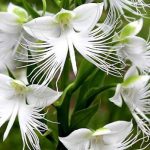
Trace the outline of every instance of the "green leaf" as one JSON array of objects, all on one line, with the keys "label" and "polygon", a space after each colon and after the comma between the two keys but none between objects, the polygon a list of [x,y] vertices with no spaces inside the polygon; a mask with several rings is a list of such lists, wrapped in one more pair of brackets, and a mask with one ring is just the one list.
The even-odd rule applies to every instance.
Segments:
[{"label": "green leaf", "polygon": [[87,1],[85,0],[75,0],[76,6],[78,6],[83,4]]},{"label": "green leaf", "polygon": [[22,0],[22,2],[25,8],[32,17],[32,18],[36,18],[41,16],[32,8],[31,4],[29,4],[26,0]]},{"label": "green leaf", "polygon": [[140,76],[138,75],[134,75],[130,77],[125,80],[122,84],[122,85],[126,87],[130,85],[140,79]]},{"label": "green leaf", "polygon": [[11,78],[16,79],[14,75],[7,66],[6,66],[8,74]]},{"label": "green leaf", "polygon": [[58,83],[59,87],[59,90],[63,90],[68,86],[69,82],[70,67],[70,65],[69,56],[67,56],[66,61],[64,67],[64,68],[61,75]]},{"label": "green leaf", "polygon": [[58,101],[56,101],[54,105],[56,106],[57,112],[57,119],[60,124],[58,124],[59,134],[59,136],[66,136],[68,132],[69,115],[70,99],[71,101],[72,94],[74,90],[74,83],[72,83],[68,85],[67,88],[66,87],[62,95]]},{"label": "green leaf", "polygon": [[126,25],[122,30],[120,34],[120,38],[123,39],[130,36],[134,36],[138,34],[141,30],[143,26],[143,19],[139,19],[139,20],[132,22]]},{"label": "green leaf", "polygon": [[82,60],[81,64],[80,64],[78,73],[75,80],[75,84],[80,85],[82,85],[80,84],[84,82],[82,81],[86,81],[85,80],[89,75],[91,75],[91,74],[94,70],[96,67],[97,66],[95,66],[91,63],[85,59],[83,60]]},{"label": "green leaf", "polygon": [[82,0],[75,0],[76,4],[76,6],[81,5],[82,4]]},{"label": "green leaf", "polygon": [[[72,95],[83,83],[91,73],[92,69],[93,71],[95,67],[96,68],[94,65],[85,60],[84,59],[80,66],[79,72],[74,82],[73,82],[66,87],[61,97],[57,102],[58,103],[55,103],[56,108],[57,106],[57,115],[58,121],[60,124],[58,125],[59,131],[59,135],[62,136],[66,136],[68,133],[68,128],[69,124],[68,126],[69,120],[69,112],[70,102]],[[86,65],[86,69],[85,67]]]},{"label": "green leaf", "polygon": [[76,104],[75,111],[89,107],[89,105],[93,102],[95,97],[92,96],[96,94],[94,93],[103,86],[103,82],[106,74],[104,74],[106,73],[97,68],[86,81],[86,82],[83,83],[80,89]]},{"label": "green leaf", "polygon": [[97,111],[99,107],[99,105],[95,105],[91,107],[89,107],[89,108],[78,111],[73,114],[71,120],[70,129],[71,131],[76,129],[81,128],[87,127],[87,126],[91,119]]},{"label": "green leaf", "polygon": [[47,6],[48,11],[52,12],[53,13],[58,13],[56,12],[60,11],[61,7],[61,1],[59,0],[51,0],[47,1],[48,8]]}]

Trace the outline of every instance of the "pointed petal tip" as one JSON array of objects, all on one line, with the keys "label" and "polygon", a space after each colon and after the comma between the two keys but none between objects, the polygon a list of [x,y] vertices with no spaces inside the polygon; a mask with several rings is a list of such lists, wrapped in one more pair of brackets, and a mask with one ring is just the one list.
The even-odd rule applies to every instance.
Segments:
[{"label": "pointed petal tip", "polygon": [[121,107],[122,107],[122,101],[119,101],[113,97],[108,99],[110,100],[109,101],[115,104],[116,106]]},{"label": "pointed petal tip", "polygon": [[57,96],[56,94],[57,99],[59,99],[63,93],[64,92],[61,92],[57,91]]},{"label": "pointed petal tip", "polygon": [[121,95],[121,91],[122,85],[120,84],[118,84],[116,88],[116,89],[115,93],[113,97],[109,98],[109,101],[114,103],[116,106],[121,107],[122,107],[122,103],[123,103]]},{"label": "pointed petal tip", "polygon": [[64,137],[59,137],[57,138],[61,141],[63,138]]},{"label": "pointed petal tip", "polygon": [[7,10],[7,12],[11,12],[9,11],[15,6],[11,1],[8,5]]},{"label": "pointed petal tip", "polygon": [[3,142],[6,140],[7,136],[4,132],[3,138]]},{"label": "pointed petal tip", "polygon": [[77,69],[73,71],[75,76],[77,75]]}]

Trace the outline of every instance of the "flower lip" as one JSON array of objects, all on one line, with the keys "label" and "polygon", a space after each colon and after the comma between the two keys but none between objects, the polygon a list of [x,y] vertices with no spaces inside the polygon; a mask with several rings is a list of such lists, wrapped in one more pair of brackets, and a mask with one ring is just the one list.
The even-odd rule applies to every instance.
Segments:
[{"label": "flower lip", "polygon": [[65,25],[66,25],[70,24],[71,20],[75,17],[75,13],[72,13],[74,12],[67,10],[63,9],[55,15],[55,21],[60,24]]},{"label": "flower lip", "polygon": [[94,132],[93,132],[92,136],[97,136],[109,134],[111,133],[111,130],[110,130],[106,128],[101,128],[99,129]]},{"label": "flower lip", "polygon": [[13,80],[11,83],[11,87],[18,93],[20,94],[25,93],[27,88],[25,84],[22,82],[18,80]]}]

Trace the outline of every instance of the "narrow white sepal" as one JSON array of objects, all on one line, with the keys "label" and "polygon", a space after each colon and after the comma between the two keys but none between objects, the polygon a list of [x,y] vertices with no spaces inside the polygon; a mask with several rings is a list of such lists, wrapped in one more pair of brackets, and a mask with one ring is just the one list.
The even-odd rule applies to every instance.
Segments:
[{"label": "narrow white sepal", "polygon": [[69,50],[71,62],[74,74],[76,75],[77,73],[77,66],[76,61],[74,48],[72,43],[70,39],[68,38],[67,42],[68,41]]},{"label": "narrow white sepal", "polygon": [[16,106],[15,104],[14,109],[11,116],[8,124],[4,134],[3,136],[3,140],[4,142],[7,137],[12,127],[17,115],[18,111],[18,103],[16,103]]}]

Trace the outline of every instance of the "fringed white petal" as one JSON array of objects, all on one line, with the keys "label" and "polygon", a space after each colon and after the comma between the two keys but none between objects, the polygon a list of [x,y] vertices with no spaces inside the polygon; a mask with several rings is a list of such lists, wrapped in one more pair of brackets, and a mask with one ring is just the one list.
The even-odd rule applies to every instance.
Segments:
[{"label": "fringed white petal", "polygon": [[[60,137],[59,139],[65,146],[68,150],[88,150],[86,149],[95,150],[100,150],[98,149],[107,150],[124,150],[130,147],[138,141],[137,138],[139,135],[139,131],[135,137],[132,133],[132,130],[133,126],[132,122],[122,121],[116,121],[105,126],[101,129],[94,132],[90,131],[92,130],[82,128],[74,131],[69,135],[66,137]],[[99,136],[97,133],[98,131],[100,134]]]},{"label": "fringed white petal", "polygon": [[[122,66],[120,67],[121,62],[118,58],[117,53],[116,55],[117,48],[114,50],[112,50],[110,44],[113,44],[108,40],[111,40],[111,34],[113,31],[112,27],[116,26],[113,24],[108,29],[108,23],[106,27],[104,23],[104,25],[99,27],[95,29],[89,33],[83,32],[78,33],[74,33],[71,37],[71,41],[72,40],[75,47],[80,53],[84,57],[89,61],[95,65],[102,70],[108,73],[113,75],[120,76],[121,74]],[[104,31],[103,33],[104,29],[106,29],[105,32]]]},{"label": "fringed white petal", "polygon": [[122,45],[122,48],[119,49],[118,54],[121,58],[126,60],[130,60],[133,65],[134,65],[143,73],[149,72],[150,68],[150,51],[148,43],[143,39],[139,37],[135,36],[132,36],[127,39],[127,43]]},{"label": "fringed white petal", "polygon": [[100,130],[100,135],[94,133],[99,132],[99,131],[92,132],[91,130],[82,128],[74,131],[69,135],[66,137],[60,137],[59,139],[65,146],[68,150],[88,150],[86,149],[95,150],[100,150],[98,149],[107,150],[123,150],[130,147],[135,143],[137,139],[137,134],[134,138],[131,134],[133,125],[132,122],[122,121],[117,121],[104,126],[104,128]]},{"label": "fringed white petal", "polygon": [[140,128],[144,135],[149,136],[150,136],[150,120],[142,111],[138,110],[139,111],[135,110],[132,112],[132,114],[133,116],[139,128]]},{"label": "fringed white petal", "polygon": [[150,94],[150,84],[146,82],[144,83],[143,81],[142,85],[143,83],[143,88],[137,88],[140,89],[135,92],[136,96],[136,99],[133,105],[133,111],[131,108],[133,116],[134,117],[136,122],[137,122],[138,127],[142,130],[143,133],[149,136],[150,136],[150,117],[149,119],[150,111],[150,98],[149,100]]},{"label": "fringed white petal", "polygon": [[104,150],[124,150],[129,148],[133,145],[138,142],[138,137],[140,132],[138,132],[135,136],[132,132],[133,126],[132,122],[122,121],[118,121],[111,123],[105,126],[104,127],[104,128],[108,128],[111,132],[110,134],[106,135],[103,136],[103,144]]},{"label": "fringed white petal", "polygon": [[44,114],[40,114],[41,109],[35,107],[29,106],[31,105],[22,104],[19,109],[18,116],[20,127],[23,143],[23,149],[25,149],[25,144],[28,148],[29,149],[40,150],[39,140],[37,135],[36,135],[35,131],[38,131],[39,133],[43,133],[48,129],[47,125],[45,125],[42,121],[44,118]]},{"label": "fringed white petal", "polygon": [[[128,135],[124,140],[123,142],[122,140],[122,142],[115,145],[115,149],[118,150],[125,150],[131,148],[133,148],[131,147],[142,139],[139,139],[139,136],[141,132],[139,131],[138,130],[136,135],[135,136],[132,130]],[[143,149],[142,149],[140,150],[145,150]]]},{"label": "fringed white petal", "polygon": [[[49,128],[42,121],[44,120],[45,114],[41,114],[41,112],[45,106],[42,105],[42,102],[40,107],[32,105],[27,105],[25,100],[29,97],[26,96],[27,92],[26,90],[19,90],[18,91],[16,86],[24,86],[25,89],[27,89],[27,87],[18,81],[16,81],[16,82],[11,78],[7,76],[0,74],[0,83],[1,81],[0,90],[0,97],[1,95],[0,104],[0,127],[7,121],[9,121],[6,130],[4,134],[3,139],[4,140],[6,139],[13,125],[17,115],[19,120],[20,127],[23,143],[24,144],[23,149],[25,148],[25,145],[27,145],[28,149],[40,150],[39,141],[39,140],[35,132],[35,130],[39,132],[40,133],[44,133]],[[45,94],[49,94],[47,93],[50,92],[52,97],[52,101],[55,101],[56,97],[56,92],[55,92],[51,90],[47,90],[46,92],[45,90]],[[11,84],[15,82],[16,83],[15,86]],[[34,99],[37,100],[38,98],[36,99],[37,94]],[[32,104],[34,103],[36,102],[32,102]]]},{"label": "fringed white petal", "polygon": [[[24,53],[20,54],[20,58],[18,58],[19,61],[28,62],[30,66],[31,65],[37,64],[37,67],[33,69],[29,76],[33,76],[31,78],[31,82],[35,83],[34,82],[38,77],[40,78],[38,84],[43,80],[44,80],[42,85],[48,85],[53,78],[55,77],[56,73],[60,72],[57,78],[58,80],[59,78],[64,66],[68,51],[68,46],[66,38],[63,36],[58,37],[60,38],[54,38],[49,41],[51,43],[34,43],[26,39],[27,44],[23,45],[22,43],[22,45],[28,52],[28,50],[32,53],[30,54],[32,55],[27,57],[31,57],[27,60],[24,59]],[[21,57],[22,54],[23,60]]]},{"label": "fringed white petal", "polygon": [[[60,16],[64,12],[59,12],[53,18],[49,16],[37,18],[28,23],[24,26],[25,30],[32,36],[45,42],[32,42],[26,39],[27,44],[21,45],[31,52],[32,56],[28,60],[24,60],[21,57],[19,61],[29,62],[28,66],[29,65],[37,64],[37,66],[31,73],[32,77],[31,79],[33,83],[39,76],[40,78],[38,84],[42,81],[44,85],[47,85],[54,77],[59,70],[60,72],[58,76],[58,80],[62,72],[67,55],[69,49],[70,56],[73,69],[75,75],[77,72],[77,67],[76,63],[74,47],[89,61],[104,71],[113,75],[120,76],[121,74],[122,67],[118,66],[122,63],[118,58],[116,53],[117,49],[113,50],[111,48],[112,43],[109,41],[114,37],[110,35],[112,35],[116,25],[119,22],[112,18],[107,18],[104,23],[104,24],[92,30],[94,28],[100,17],[102,12],[102,8],[103,4],[86,4],[80,7],[76,8],[73,12],[64,10],[61,11],[65,11],[71,16],[70,20],[64,20],[67,19]],[[88,9],[84,6],[88,6],[94,14],[94,16],[87,29],[82,31],[83,26],[78,25],[79,22],[84,25],[84,30],[85,28],[85,22],[90,18],[88,13],[82,13],[83,10]],[[76,14],[76,13],[81,15],[81,20],[73,17],[75,17],[72,13]],[[56,23],[57,21],[57,25],[54,25],[54,18]],[[79,30],[74,27],[80,27]],[[25,54],[22,54],[23,57]],[[74,26],[74,22],[76,25]],[[62,24],[67,23],[69,24]]]},{"label": "fringed white petal", "polygon": [[[140,0],[104,0],[104,6],[106,10],[108,7],[109,11],[109,12],[112,16],[112,18],[114,14],[119,16],[122,15],[125,19],[129,21],[133,21],[134,19],[133,17],[126,15],[125,11],[127,11],[135,15],[142,16],[142,17],[146,16],[146,12],[145,8],[150,6],[148,5],[150,4],[146,4],[143,0],[138,1]],[[144,10],[144,14],[143,12]]]},{"label": "fringed white petal", "polygon": [[142,131],[145,135],[150,136],[150,120],[148,116],[149,114],[150,116],[150,103],[149,99],[150,95],[150,85],[148,84],[148,80],[150,79],[146,79],[141,82],[137,84],[132,88],[127,89],[124,91],[123,92],[123,97],[125,102],[128,106],[134,118],[137,123],[138,126]]}]

